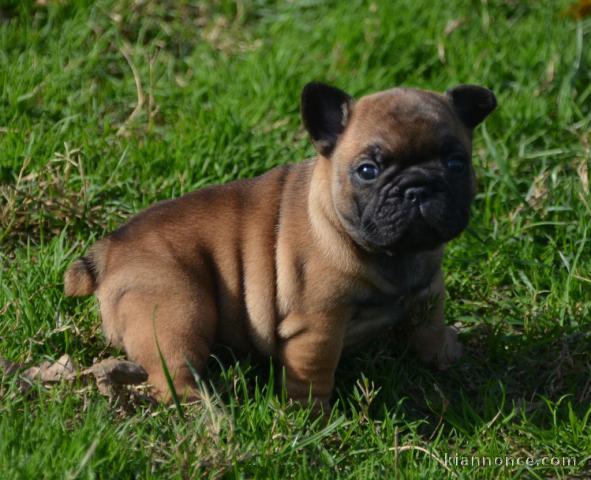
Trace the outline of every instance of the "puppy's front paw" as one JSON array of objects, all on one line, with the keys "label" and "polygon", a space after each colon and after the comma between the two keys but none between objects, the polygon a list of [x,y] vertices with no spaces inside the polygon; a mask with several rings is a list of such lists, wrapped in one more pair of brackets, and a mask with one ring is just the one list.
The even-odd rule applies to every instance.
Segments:
[{"label": "puppy's front paw", "polygon": [[436,356],[436,365],[438,369],[442,370],[446,369],[461,358],[463,351],[462,343],[458,340],[457,331],[454,327],[446,327],[444,338],[444,340],[440,349]]}]

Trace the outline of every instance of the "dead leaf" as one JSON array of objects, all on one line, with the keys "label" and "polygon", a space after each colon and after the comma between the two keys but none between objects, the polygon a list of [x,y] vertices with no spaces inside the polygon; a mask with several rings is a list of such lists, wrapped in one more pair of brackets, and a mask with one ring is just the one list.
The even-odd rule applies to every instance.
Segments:
[{"label": "dead leaf", "polygon": [[12,375],[18,372],[22,367],[19,365],[6,359],[0,358],[0,375],[5,376]]},{"label": "dead leaf", "polygon": [[44,383],[55,383],[68,378],[75,374],[75,367],[71,357],[67,354],[65,354],[52,364],[46,361],[37,366],[32,367],[26,370],[23,374],[28,380],[38,380]]},{"label": "dead leaf", "polygon": [[439,41],[437,45],[437,49],[438,57],[441,63],[444,64],[446,63],[446,56],[445,47],[443,43],[444,42]]},{"label": "dead leaf", "polygon": [[583,158],[577,168],[577,172],[584,192],[589,193],[589,180],[588,167],[587,162],[585,158]]},{"label": "dead leaf", "polygon": [[[5,359],[0,358],[0,377],[17,375],[23,367],[22,365],[13,362]],[[16,383],[18,388],[22,394],[27,394],[31,389],[32,385],[30,381],[22,378],[17,378]],[[5,391],[3,387],[0,387],[0,397],[3,396]]]},{"label": "dead leaf", "polygon": [[108,358],[83,371],[81,375],[93,374],[96,380],[97,386],[101,394],[111,397],[116,396],[124,385],[135,385],[145,382],[148,378],[147,372],[139,365],[129,361],[112,358]]},{"label": "dead leaf", "polygon": [[147,380],[148,376],[147,372],[139,365],[130,361],[112,358],[109,358],[93,365],[90,369],[94,374],[96,376],[107,376],[113,383],[122,384],[139,384],[144,382]]},{"label": "dead leaf", "polygon": [[124,387],[128,385],[138,385],[147,381],[149,374],[139,365],[130,361],[113,358],[107,358],[82,371],[78,370],[69,355],[64,354],[54,363],[46,361],[25,370],[21,373],[23,366],[7,360],[0,358],[0,376],[21,374],[17,382],[22,393],[27,393],[32,387],[34,382],[40,382],[44,384],[52,384],[62,381],[73,381],[77,379],[84,380],[92,375],[95,379],[96,384],[100,393],[113,399],[120,399],[124,405],[130,402],[127,398],[130,392]]},{"label": "dead leaf", "polygon": [[529,206],[535,209],[539,209],[544,200],[548,194],[548,189],[546,185],[546,182],[549,176],[549,172],[543,172],[535,177],[533,181],[527,194],[525,199]]},{"label": "dead leaf", "polygon": [[465,18],[460,18],[452,20],[451,20],[447,22],[444,32],[445,36],[449,36],[452,33],[458,28],[465,22]]},{"label": "dead leaf", "polygon": [[574,19],[579,20],[590,15],[591,15],[591,0],[578,0],[578,1],[569,6],[565,12],[565,15],[569,16]]},{"label": "dead leaf", "polygon": [[40,364],[29,368],[23,372],[23,377],[30,381],[37,380],[41,380],[42,372],[46,371],[51,365],[51,363],[47,361],[44,361]]}]

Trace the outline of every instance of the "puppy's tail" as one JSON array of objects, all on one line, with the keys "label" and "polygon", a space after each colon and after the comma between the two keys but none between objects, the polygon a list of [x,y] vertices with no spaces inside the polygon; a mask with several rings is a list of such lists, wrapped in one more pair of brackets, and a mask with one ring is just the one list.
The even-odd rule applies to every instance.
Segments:
[{"label": "puppy's tail", "polygon": [[81,257],[72,263],[67,269],[64,275],[64,291],[66,296],[84,296],[92,294],[96,289],[98,285],[98,281],[102,270],[102,251],[105,246],[100,244],[104,242],[99,242],[92,247],[87,255]]}]

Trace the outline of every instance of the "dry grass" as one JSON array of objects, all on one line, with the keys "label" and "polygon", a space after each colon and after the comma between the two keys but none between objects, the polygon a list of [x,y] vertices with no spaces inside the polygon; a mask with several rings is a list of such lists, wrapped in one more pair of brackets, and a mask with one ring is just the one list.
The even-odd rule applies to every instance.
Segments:
[{"label": "dry grass", "polygon": [[14,183],[0,185],[0,246],[6,254],[27,243],[38,243],[43,236],[48,237],[58,235],[64,230],[72,237],[80,228],[92,230],[101,230],[114,218],[123,218],[125,212],[113,207],[102,201],[106,195],[99,189],[91,187],[84,173],[83,156],[79,149],[71,148],[66,144],[62,152],[56,152],[52,160],[41,168],[28,172],[30,158],[26,159]]}]

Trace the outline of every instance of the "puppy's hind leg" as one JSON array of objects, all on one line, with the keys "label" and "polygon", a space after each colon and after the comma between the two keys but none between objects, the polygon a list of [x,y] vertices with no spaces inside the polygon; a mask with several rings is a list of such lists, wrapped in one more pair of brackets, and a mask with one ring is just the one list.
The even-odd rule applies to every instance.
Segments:
[{"label": "puppy's hind leg", "polygon": [[122,344],[129,358],[143,366],[149,376],[148,380],[153,388],[153,393],[156,398],[166,403],[170,402],[172,398],[160,353],[173,380],[174,387],[179,397],[185,400],[193,400],[198,398],[193,371],[202,374],[214,339],[217,319],[216,309],[212,297],[187,286],[178,284],[159,289],[152,287],[148,290],[138,290],[128,291],[121,300],[116,310],[120,324],[125,326],[122,332]]}]

